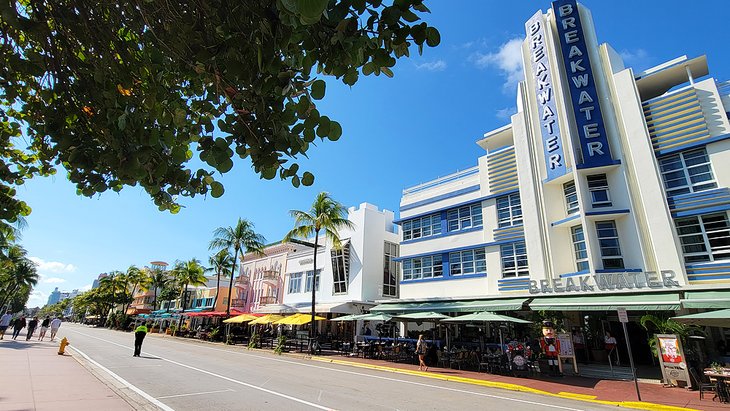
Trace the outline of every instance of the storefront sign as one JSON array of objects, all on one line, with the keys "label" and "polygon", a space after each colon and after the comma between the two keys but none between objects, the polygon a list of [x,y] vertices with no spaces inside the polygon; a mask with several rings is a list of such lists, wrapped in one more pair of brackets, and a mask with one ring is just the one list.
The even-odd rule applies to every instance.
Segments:
[{"label": "storefront sign", "polygon": [[525,24],[527,35],[531,66],[534,78],[536,99],[546,165],[547,179],[551,180],[566,174],[566,168],[560,130],[558,122],[554,88],[547,51],[543,15],[539,10]]},{"label": "storefront sign", "polygon": [[557,29],[562,51],[563,62],[569,87],[576,126],[579,138],[582,155],[582,168],[603,166],[613,164],[595,83],[581,20],[575,0],[559,0],[552,3],[553,8],[556,18]]},{"label": "storefront sign", "polygon": [[657,334],[658,354],[663,377],[665,382],[674,381],[683,381],[689,384],[689,377],[686,363],[680,340],[677,335]]},{"label": "storefront sign", "polygon": [[303,259],[298,261],[300,262],[298,262],[300,266],[310,264],[312,264],[314,260],[312,259],[314,258],[307,258]]},{"label": "storefront sign", "polygon": [[530,294],[562,293],[573,292],[579,293],[584,292],[626,290],[647,288],[654,289],[680,287],[680,283],[675,280],[676,276],[672,270],[664,270],[658,274],[652,271],[642,272],[605,273],[555,279],[530,280]]}]

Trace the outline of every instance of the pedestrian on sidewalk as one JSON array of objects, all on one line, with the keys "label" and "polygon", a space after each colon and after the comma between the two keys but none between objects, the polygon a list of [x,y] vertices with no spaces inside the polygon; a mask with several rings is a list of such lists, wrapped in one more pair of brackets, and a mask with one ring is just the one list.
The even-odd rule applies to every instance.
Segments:
[{"label": "pedestrian on sidewalk", "polygon": [[59,317],[55,317],[50,323],[51,333],[50,338],[51,336],[51,341],[54,341],[56,335],[61,325],[62,321]]},{"label": "pedestrian on sidewalk", "polygon": [[419,362],[419,371],[428,371],[428,367],[424,361],[426,353],[428,348],[426,343],[423,339],[423,334],[420,334],[416,346],[416,352],[418,356]]},{"label": "pedestrian on sidewalk", "polygon": [[26,320],[24,316],[20,316],[22,317],[17,318],[13,324],[13,340],[17,339],[17,338],[20,333],[22,329],[26,327]]},{"label": "pedestrian on sidewalk", "polygon": [[41,326],[39,333],[39,337],[38,339],[39,341],[43,341],[47,331],[50,324],[50,316],[48,316],[42,321]]},{"label": "pedestrian on sidewalk", "polygon": [[4,339],[4,335],[7,329],[10,325],[10,323],[12,319],[12,314],[10,314],[10,311],[8,311],[0,317],[0,339]]},{"label": "pedestrian on sidewalk", "polygon": [[27,332],[26,341],[29,341],[35,331],[36,328],[38,324],[38,319],[37,317],[33,317],[28,323],[28,328]]},{"label": "pedestrian on sidewalk", "polygon": [[141,353],[141,349],[143,341],[148,331],[148,326],[144,323],[135,329],[134,357],[139,357]]}]

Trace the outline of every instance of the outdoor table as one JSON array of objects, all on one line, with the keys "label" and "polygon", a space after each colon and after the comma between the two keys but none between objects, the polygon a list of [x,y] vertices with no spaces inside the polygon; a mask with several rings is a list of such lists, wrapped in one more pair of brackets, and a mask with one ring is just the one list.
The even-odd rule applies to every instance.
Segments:
[{"label": "outdoor table", "polygon": [[705,371],[704,374],[709,377],[715,379],[716,387],[716,395],[722,403],[726,403],[730,402],[730,393],[727,386],[726,379],[730,378],[730,374],[722,373],[718,373],[714,371]]}]

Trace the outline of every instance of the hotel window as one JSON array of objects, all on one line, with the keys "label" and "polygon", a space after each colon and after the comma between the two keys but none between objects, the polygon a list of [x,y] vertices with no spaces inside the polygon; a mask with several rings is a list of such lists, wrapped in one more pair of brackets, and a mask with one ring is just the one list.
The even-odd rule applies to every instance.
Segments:
[{"label": "hotel window", "polygon": [[403,239],[406,240],[416,239],[424,237],[428,237],[441,234],[441,221],[440,214],[436,214],[404,221],[402,226],[403,228]]},{"label": "hotel window", "polygon": [[[306,273],[305,292],[311,292],[312,290],[312,284],[314,275],[314,271],[307,271]],[[319,291],[320,279],[321,270],[317,270],[316,276],[315,291]]]},{"label": "hotel window", "polygon": [[486,263],[485,248],[480,248],[482,249],[469,250],[457,252],[453,252],[449,254],[450,275],[454,276],[466,274],[482,273],[486,272]]},{"label": "hotel window", "polygon": [[500,248],[502,265],[502,277],[505,278],[529,276],[529,270],[525,242],[518,242],[516,243],[502,245]]},{"label": "hotel window", "polygon": [[578,200],[575,183],[574,181],[569,181],[563,185],[564,195],[565,197],[567,214],[571,214],[579,211],[579,205]]},{"label": "hotel window", "polygon": [[303,273],[299,272],[300,273],[294,273],[290,274],[289,284],[288,285],[288,294],[299,293],[301,289],[302,277]]},{"label": "hotel window", "polygon": [[617,229],[614,221],[597,221],[596,224],[597,235],[601,252],[603,267],[605,269],[624,269],[624,263],[619,243],[619,239]]},{"label": "hotel window", "polygon": [[505,227],[523,224],[522,216],[522,212],[520,198],[519,194],[515,193],[507,196],[499,197],[496,202],[497,206],[498,223],[498,227]]},{"label": "hotel window", "polygon": [[584,231],[582,225],[578,225],[571,228],[572,240],[575,256],[576,266],[578,272],[582,271],[589,270],[589,265],[587,252],[585,240]]},{"label": "hotel window", "polygon": [[393,260],[395,258],[399,256],[399,245],[386,241],[384,245],[384,263],[382,296],[397,297],[398,271],[398,263]]},{"label": "hotel window", "polygon": [[727,213],[723,213],[711,214],[678,219],[675,222],[678,234],[681,242],[685,260],[686,263],[706,262],[730,259],[730,225],[728,221]]},{"label": "hotel window", "polygon": [[333,276],[333,294],[342,294],[347,293],[347,289],[349,282],[350,260],[350,242],[346,241],[339,250],[333,249],[331,251],[331,256]]},{"label": "hotel window", "polygon": [[447,223],[448,231],[457,231],[474,227],[478,227],[483,225],[481,203],[480,203],[452,209],[447,211]]},{"label": "hotel window", "polygon": [[205,299],[205,307],[211,307],[213,304],[213,297],[210,297]]},{"label": "hotel window", "polygon": [[592,205],[594,208],[605,207],[611,207],[612,204],[609,193],[609,188],[607,178],[605,174],[597,174],[593,175],[587,176],[589,190],[591,197]]},{"label": "hotel window", "polygon": [[659,159],[659,164],[667,195],[671,196],[711,189],[717,187],[711,167],[710,160],[705,148],[683,152]]},{"label": "hotel window", "polygon": [[413,280],[425,278],[443,277],[443,272],[442,257],[440,253],[436,255],[414,258],[403,261],[403,280]]}]

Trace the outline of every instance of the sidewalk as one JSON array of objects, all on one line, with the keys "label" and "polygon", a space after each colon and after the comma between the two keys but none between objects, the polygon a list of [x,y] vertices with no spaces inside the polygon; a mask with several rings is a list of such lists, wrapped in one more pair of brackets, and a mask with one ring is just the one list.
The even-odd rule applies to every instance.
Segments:
[{"label": "sidewalk", "polygon": [[578,399],[593,402],[604,402],[623,407],[653,410],[691,409],[698,410],[730,410],[730,405],[712,401],[713,393],[706,393],[704,399],[700,400],[698,391],[689,391],[683,388],[672,388],[650,383],[639,383],[640,391],[643,402],[637,402],[635,386],[633,381],[605,380],[581,377],[568,377],[552,378],[536,376],[521,378],[489,374],[481,372],[435,367],[430,367],[427,372],[418,372],[418,365],[373,359],[335,355],[311,357],[313,360],[422,376],[443,380],[455,381],[503,389]]},{"label": "sidewalk", "polygon": [[87,409],[115,411],[126,411],[135,409],[96,377],[73,357],[68,354],[61,356],[57,354],[59,342],[39,341],[35,340],[25,341],[25,333],[15,341],[11,340],[9,332],[0,343],[0,399],[0,411],[13,410],[52,410],[57,411]]}]

